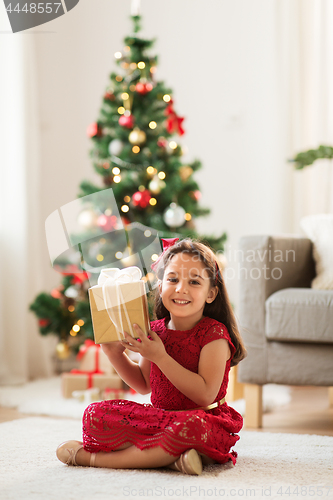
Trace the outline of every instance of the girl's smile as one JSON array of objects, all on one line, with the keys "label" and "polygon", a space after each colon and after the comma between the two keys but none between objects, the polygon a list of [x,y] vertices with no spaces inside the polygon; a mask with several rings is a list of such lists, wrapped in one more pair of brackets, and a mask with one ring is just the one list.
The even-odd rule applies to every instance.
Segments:
[{"label": "girl's smile", "polygon": [[173,256],[165,270],[162,282],[159,283],[160,294],[164,305],[170,313],[171,320],[170,324],[174,329],[185,330],[190,329],[201,320],[206,302],[211,302],[215,299],[217,292],[216,287],[211,288],[210,279],[204,263],[199,260],[197,256],[184,253],[180,253]]}]

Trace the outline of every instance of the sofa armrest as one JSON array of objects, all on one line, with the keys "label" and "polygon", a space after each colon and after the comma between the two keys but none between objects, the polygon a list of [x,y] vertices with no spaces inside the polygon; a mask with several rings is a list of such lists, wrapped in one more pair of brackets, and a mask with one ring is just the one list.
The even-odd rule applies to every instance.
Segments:
[{"label": "sofa armrest", "polygon": [[239,283],[240,287],[239,304],[239,320],[241,333],[248,351],[248,358],[240,364],[239,375],[240,381],[250,381],[251,377],[258,383],[264,383],[266,371],[265,358],[265,347],[266,343],[265,330],[265,303],[268,297],[278,290],[294,287],[310,287],[315,274],[315,266],[312,254],[312,243],[308,238],[291,235],[272,236],[264,235],[262,236],[248,236],[240,238],[239,251],[240,260],[239,265]]}]

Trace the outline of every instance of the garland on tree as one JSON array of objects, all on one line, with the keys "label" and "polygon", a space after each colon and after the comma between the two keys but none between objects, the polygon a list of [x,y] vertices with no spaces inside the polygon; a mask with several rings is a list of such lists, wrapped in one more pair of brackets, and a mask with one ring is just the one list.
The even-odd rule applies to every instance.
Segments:
[{"label": "garland on tree", "polygon": [[[134,33],[125,38],[123,52],[116,52],[115,57],[119,70],[111,73],[109,83],[105,91],[98,119],[88,127],[87,132],[93,143],[90,153],[95,171],[101,176],[103,186],[94,185],[88,179],[80,183],[79,199],[99,192],[99,205],[85,207],[79,215],[78,220],[82,230],[77,241],[85,242],[77,246],[82,259],[92,268],[100,266],[101,261],[106,263],[114,262],[114,255],[125,255],[124,231],[130,254],[135,255],[148,245],[147,235],[152,227],[161,238],[185,237],[199,238],[193,222],[197,217],[209,215],[210,210],[199,205],[201,194],[198,185],[193,176],[202,166],[199,160],[183,164],[182,159],[184,151],[180,139],[184,134],[183,119],[176,111],[172,91],[155,78],[158,58],[148,54],[155,41],[139,37],[141,16],[133,15]],[[93,333],[87,291],[91,277],[80,265],[80,260],[74,263],[61,257],[55,261],[55,266],[63,275],[62,284],[49,294],[41,292],[30,307],[39,319],[39,328],[42,335],[52,333],[58,335],[60,340],[57,351],[59,357],[67,357],[70,348],[77,350],[87,338],[93,339]],[[225,232],[218,237],[210,236],[199,237],[215,250],[223,250],[226,237]],[[111,187],[119,210],[117,215],[110,205],[109,189]],[[151,269],[146,268],[146,274],[151,273]],[[105,267],[116,267],[107,263]],[[124,267],[120,261],[118,267]]]}]

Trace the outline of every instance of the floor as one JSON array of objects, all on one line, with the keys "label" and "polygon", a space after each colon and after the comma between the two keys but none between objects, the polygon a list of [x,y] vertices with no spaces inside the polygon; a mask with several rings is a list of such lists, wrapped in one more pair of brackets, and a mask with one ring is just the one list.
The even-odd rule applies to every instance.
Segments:
[{"label": "floor", "polygon": [[[328,393],[328,389],[323,387],[292,387],[291,396],[291,402],[287,405],[276,408],[273,412],[263,415],[263,428],[258,430],[262,432],[275,432],[303,434],[312,434],[333,436],[333,407],[329,407]],[[29,415],[20,413],[14,409],[4,408],[0,407],[0,423],[3,422],[31,416]]]}]

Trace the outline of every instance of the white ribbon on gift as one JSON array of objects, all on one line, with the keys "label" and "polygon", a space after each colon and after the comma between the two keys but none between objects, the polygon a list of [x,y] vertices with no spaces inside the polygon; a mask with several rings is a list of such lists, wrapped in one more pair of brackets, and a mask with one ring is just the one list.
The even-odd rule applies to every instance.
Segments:
[{"label": "white ribbon on gift", "polygon": [[[135,266],[131,266],[121,270],[117,268],[108,268],[102,270],[98,279],[98,285],[103,287],[102,289],[105,306],[111,321],[116,327],[119,340],[123,339],[122,333],[124,330],[121,310],[123,310],[130,329],[130,333],[133,337],[135,336],[126,307],[121,308],[121,306],[125,304],[125,302],[120,285],[127,283],[137,282],[141,280],[142,274],[141,270]],[[138,298],[136,297],[131,297],[131,299]],[[118,314],[114,313],[116,309]]]}]

